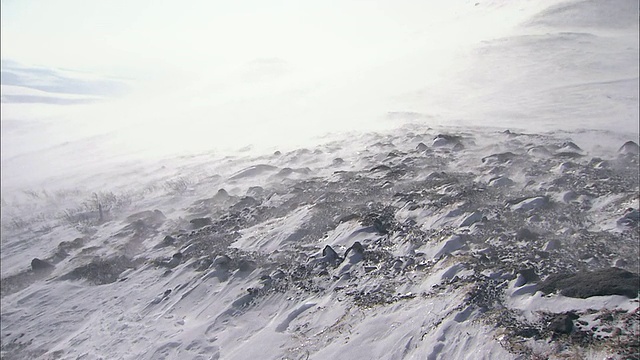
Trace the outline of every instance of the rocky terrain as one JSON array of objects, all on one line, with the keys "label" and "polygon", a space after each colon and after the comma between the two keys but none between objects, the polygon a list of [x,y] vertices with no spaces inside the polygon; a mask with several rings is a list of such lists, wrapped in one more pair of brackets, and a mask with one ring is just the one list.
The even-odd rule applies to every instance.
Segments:
[{"label": "rocky terrain", "polygon": [[[177,171],[181,175],[163,178],[154,173],[145,191],[96,194],[79,207],[63,209],[48,197],[32,195],[29,218],[25,204],[3,199],[2,359],[161,359],[166,358],[219,359],[266,358],[281,359],[368,358],[403,359],[478,358],[533,359],[639,359],[639,155],[637,142],[616,140],[611,148],[556,134],[535,134],[504,130],[462,128],[432,129],[415,125],[387,133],[372,133],[353,138],[348,148],[340,140],[309,149],[204,162],[196,159]],[[23,255],[19,264],[15,256],[36,240],[43,245]],[[88,195],[78,192],[67,196],[66,205]],[[595,132],[595,137],[613,137],[605,132]]]}]

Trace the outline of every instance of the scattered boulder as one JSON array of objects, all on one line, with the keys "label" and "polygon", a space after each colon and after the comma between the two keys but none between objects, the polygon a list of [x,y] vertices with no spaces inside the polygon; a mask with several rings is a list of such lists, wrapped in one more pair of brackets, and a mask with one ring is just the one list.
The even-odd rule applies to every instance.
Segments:
[{"label": "scattered boulder", "polygon": [[421,142],[416,146],[416,150],[422,152],[427,150],[428,148],[428,146],[422,142]]},{"label": "scattered boulder", "polygon": [[392,169],[388,166],[383,164],[381,165],[376,166],[369,170],[370,172],[383,171],[389,171]]},{"label": "scattered boulder", "polygon": [[624,226],[634,227],[637,226],[640,221],[640,212],[638,209],[630,208],[625,211],[625,215],[619,219],[617,220],[617,224]]},{"label": "scattered boulder", "polygon": [[241,272],[249,272],[254,270],[258,267],[256,262],[252,260],[243,259],[238,262],[238,270]]},{"label": "scattered boulder", "polygon": [[83,246],[85,241],[81,238],[77,238],[72,241],[63,241],[58,245],[58,249],[65,252],[69,252],[71,250],[77,249]]},{"label": "scattered boulder", "polygon": [[561,242],[557,239],[552,239],[548,241],[543,248],[543,250],[548,252],[549,251],[556,250],[560,249],[561,245]]},{"label": "scattered boulder", "polygon": [[515,182],[509,178],[504,176],[499,176],[489,180],[488,185],[494,187],[506,187],[511,186],[515,184]]},{"label": "scattered boulder", "polygon": [[638,275],[622,269],[613,267],[605,269],[589,272],[584,272],[573,274],[553,274],[539,284],[537,289],[545,294],[549,294],[558,291],[564,296],[578,298],[586,298],[594,296],[621,295],[631,298],[637,298],[640,285],[640,279]]},{"label": "scattered boulder", "polygon": [[494,154],[488,156],[481,159],[482,162],[486,164],[505,163],[510,161],[516,158],[516,154],[515,154],[511,152],[506,152],[502,153]]},{"label": "scattered boulder", "polygon": [[465,239],[459,235],[453,235],[445,241],[440,247],[438,251],[434,257],[437,258],[443,255],[448,254],[461,249],[465,247],[466,243]]},{"label": "scattered boulder", "polygon": [[154,249],[158,249],[170,246],[173,246],[175,243],[176,239],[169,235],[168,235],[164,237],[164,238],[161,242],[154,247]]},{"label": "scattered boulder", "polygon": [[533,210],[545,207],[549,204],[550,201],[548,196],[538,196],[534,197],[521,198],[517,199],[508,201],[507,204],[510,205],[512,210],[517,210],[526,211]]},{"label": "scattered boulder", "polygon": [[628,141],[622,145],[618,151],[619,154],[624,155],[629,154],[636,155],[640,153],[640,148],[638,144],[632,141]]},{"label": "scattered boulder", "polygon": [[135,264],[128,258],[124,256],[119,256],[111,258],[94,260],[88,264],[79,267],[73,270],[69,273],[60,278],[63,280],[72,280],[85,279],[96,285],[100,285],[112,283],[117,281],[120,274],[126,270],[135,267]]},{"label": "scattered boulder", "polygon": [[518,276],[516,280],[515,286],[518,287],[523,286],[523,285],[535,282],[539,280],[539,277],[534,268],[526,268],[518,271]]},{"label": "scattered boulder", "polygon": [[520,241],[527,241],[536,240],[539,236],[538,234],[526,228],[522,228],[517,231],[516,235],[516,239]]},{"label": "scattered boulder", "polygon": [[571,141],[566,141],[568,142],[565,142],[559,147],[558,152],[582,152],[582,149],[577,145]]},{"label": "scattered boulder", "polygon": [[453,146],[460,144],[461,137],[460,136],[444,134],[440,134],[435,137],[433,141],[432,146],[436,147]]},{"label": "scattered boulder", "polygon": [[544,146],[540,145],[536,146],[533,146],[527,150],[528,154],[539,157],[547,157],[552,155],[551,151]]},{"label": "scattered boulder", "polygon": [[567,158],[574,159],[583,157],[584,155],[581,154],[577,152],[566,151],[562,151],[554,154],[555,157],[562,158]]},{"label": "scattered boulder", "polygon": [[359,241],[356,241],[351,247],[346,250],[345,255],[344,257],[353,263],[361,260],[363,256],[364,251],[364,247],[362,245]]},{"label": "scattered boulder", "polygon": [[217,192],[212,198],[213,200],[218,201],[225,201],[231,197],[228,193],[224,188],[222,188],[217,191]]},{"label": "scattered boulder", "polygon": [[38,258],[34,258],[31,262],[31,267],[34,272],[40,272],[50,270],[54,269],[54,265],[44,260],[42,260]]},{"label": "scattered boulder", "polygon": [[190,224],[191,224],[193,229],[198,229],[212,224],[212,219],[209,217],[206,217],[202,218],[197,218],[190,220]]},{"label": "scattered boulder", "polygon": [[260,197],[264,195],[265,193],[265,189],[260,186],[251,186],[247,191],[246,195],[250,197]]},{"label": "scattered boulder", "polygon": [[170,268],[173,268],[177,266],[181,263],[183,258],[183,254],[180,252],[176,252],[172,257],[165,265]]},{"label": "scattered boulder", "polygon": [[350,215],[346,215],[338,219],[338,223],[342,223],[347,222],[354,220],[360,219],[360,216],[357,214],[348,214]]},{"label": "scattered boulder", "polygon": [[570,334],[572,331],[574,326],[573,321],[579,318],[579,316],[572,312],[566,312],[568,313],[557,314],[550,320],[547,326],[547,330],[551,331],[555,336],[562,334]]},{"label": "scattered boulder", "polygon": [[231,211],[237,211],[241,210],[245,208],[252,208],[257,206],[261,204],[261,202],[250,196],[245,196],[230,208]]},{"label": "scattered boulder", "polygon": [[463,219],[460,224],[459,227],[465,227],[473,225],[475,223],[479,222],[483,220],[483,216],[482,212],[478,211],[475,211]]},{"label": "scattered boulder", "polygon": [[336,251],[329,245],[326,245],[322,252],[322,254],[324,261],[331,263],[337,262],[340,258]]},{"label": "scattered boulder", "polygon": [[220,268],[227,268],[231,262],[232,260],[229,256],[225,255],[218,255],[213,261],[213,265]]},{"label": "scattered boulder", "polygon": [[196,263],[196,271],[203,271],[207,270],[212,264],[214,262],[208,257],[201,259]]},{"label": "scattered boulder", "polygon": [[161,225],[166,220],[166,216],[158,209],[152,211],[148,210],[136,213],[131,215],[126,218],[126,221],[132,223],[132,224],[137,223],[141,223],[146,226],[157,227]]}]

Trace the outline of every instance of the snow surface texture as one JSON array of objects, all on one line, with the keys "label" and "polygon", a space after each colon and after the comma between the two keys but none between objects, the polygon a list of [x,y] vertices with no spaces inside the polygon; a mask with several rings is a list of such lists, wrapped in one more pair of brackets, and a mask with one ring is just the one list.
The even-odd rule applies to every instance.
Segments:
[{"label": "snow surface texture", "polygon": [[[314,145],[288,146],[269,152],[202,153],[121,163],[131,147],[111,151],[127,141],[80,133],[66,144],[46,135],[36,146],[25,140],[43,124],[3,120],[1,298],[0,352],[3,359],[525,359],[535,358],[616,359],[638,358],[639,317],[638,290],[640,219],[638,160],[638,1],[590,1],[517,3],[526,8],[509,36],[492,38],[473,50],[473,64],[441,89],[421,89],[422,77],[401,85],[404,95],[389,103],[359,99],[385,111],[388,130],[355,132],[327,138]],[[490,2],[464,7],[468,14],[498,14],[504,3]],[[391,77],[362,80],[371,87],[413,69],[390,62]],[[5,84],[2,89],[31,99],[47,95],[36,91],[23,93]],[[68,96],[55,101],[91,103],[97,98]],[[199,129],[189,128],[175,136],[189,139]],[[574,280],[570,285],[558,280],[558,273]],[[73,121],[61,129],[74,129]]]},{"label": "snow surface texture", "polygon": [[[367,134],[350,138],[359,152],[335,142],[318,147],[265,156],[199,161],[175,170],[191,182],[181,188],[175,180],[157,180],[138,192],[97,194],[96,201],[52,217],[46,207],[74,198],[74,194],[32,194],[32,219],[15,212],[18,204],[7,205],[2,281],[2,358],[192,358],[196,359],[453,358],[513,358],[631,354],[637,350],[638,322],[637,296],[607,295],[578,299],[536,291],[540,280],[557,273],[571,273],[616,267],[638,274],[638,156],[629,143],[618,152],[599,148],[587,152],[569,138],[483,129],[439,131],[414,126],[391,134]],[[565,313],[575,327],[565,333],[551,325]],[[31,258],[41,258],[52,266],[29,269]],[[94,206],[103,202],[103,220]],[[631,290],[637,295],[637,274]]]}]

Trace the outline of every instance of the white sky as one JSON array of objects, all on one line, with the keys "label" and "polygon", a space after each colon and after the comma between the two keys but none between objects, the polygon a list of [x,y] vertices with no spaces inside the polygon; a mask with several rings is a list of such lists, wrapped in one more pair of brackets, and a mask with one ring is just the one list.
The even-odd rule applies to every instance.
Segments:
[{"label": "white sky", "polygon": [[[479,10],[471,1],[356,1],[190,1],[186,2],[113,0],[106,1],[58,0],[2,1],[2,58],[30,65],[67,69],[126,79],[133,85],[133,93],[115,103],[99,104],[84,112],[74,109],[65,118],[93,119],[96,127],[106,123],[153,128],[160,143],[181,130],[190,135],[192,144],[200,142],[193,138],[205,124],[209,129],[243,130],[249,141],[257,142],[261,136],[289,136],[271,133],[279,128],[298,135],[294,128],[310,133],[344,127],[357,128],[388,110],[386,103],[391,97],[438,81],[454,63],[464,60],[453,56],[462,48],[490,33],[517,22],[517,17],[500,15],[501,21],[492,21],[486,16],[473,15]],[[40,112],[34,107],[4,106],[3,115],[9,118]],[[41,113],[51,114],[48,108]]]},{"label": "white sky", "polygon": [[[474,52],[482,41],[514,34],[514,27],[559,0],[460,0],[444,1],[412,0],[232,1],[96,0],[2,0],[0,42],[2,59],[28,65],[71,70],[97,76],[125,79],[133,88],[126,97],[88,105],[60,106],[56,105],[2,103],[2,168],[10,166],[3,160],[97,134],[118,133],[105,148],[124,154],[144,149],[158,154],[240,147],[244,145],[301,146],[310,137],[330,131],[361,130],[390,125],[381,119],[389,111],[432,113],[451,110],[461,113],[476,114],[470,107],[476,95],[464,80],[453,81],[460,72],[469,71],[490,76],[490,80],[476,85],[491,98],[491,86],[505,73],[525,74],[517,66],[537,66],[534,54],[526,54],[512,66],[508,59],[487,60],[479,70]],[[535,76],[519,87],[525,91],[537,82],[547,82],[547,77]],[[490,102],[478,96],[477,105],[484,106]],[[21,167],[25,159],[14,160]],[[470,96],[465,105],[461,98]]]},{"label": "white sky", "polygon": [[[150,78],[168,76],[184,79],[217,77],[231,68],[258,58],[279,58],[292,65],[322,73],[336,68],[353,69],[372,62],[378,63],[411,50],[406,45],[428,39],[431,47],[466,41],[515,20],[512,16],[502,17],[500,22],[478,26],[469,18],[456,23],[455,19],[473,10],[473,1],[445,1],[380,0],[354,1],[189,1],[181,2],[158,0],[151,1],[135,0],[86,1],[78,0],[21,0],[17,1],[2,1],[2,57],[29,64],[89,71],[132,78]],[[455,23],[456,31],[447,31],[446,26]]]}]

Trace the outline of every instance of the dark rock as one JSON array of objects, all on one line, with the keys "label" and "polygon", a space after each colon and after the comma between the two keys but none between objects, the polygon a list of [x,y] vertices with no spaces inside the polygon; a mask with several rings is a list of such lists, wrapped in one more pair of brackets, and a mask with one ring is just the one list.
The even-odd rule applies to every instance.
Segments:
[{"label": "dark rock", "polygon": [[543,281],[539,283],[537,289],[545,294],[549,294],[559,290],[562,295],[577,298],[586,298],[594,296],[621,295],[631,298],[637,298],[640,285],[640,279],[638,275],[622,269],[616,268],[608,268],[601,270],[571,274],[553,274]]},{"label": "dark rock", "polygon": [[252,186],[247,190],[247,194],[245,195],[252,197],[260,197],[264,195],[265,193],[265,189],[259,186]]},{"label": "dark rock", "polygon": [[212,265],[213,261],[209,258],[205,258],[200,260],[199,260],[196,266],[196,271],[204,271],[206,270]]},{"label": "dark rock", "polygon": [[425,144],[421,142],[416,146],[416,150],[419,151],[426,151],[428,148],[429,147]]},{"label": "dark rock", "polygon": [[351,214],[341,217],[338,221],[338,223],[342,223],[347,222],[353,220],[359,219],[360,217],[359,215],[355,214]]},{"label": "dark rock", "polygon": [[245,196],[239,201],[230,208],[231,211],[237,211],[241,210],[245,208],[252,208],[260,205],[262,203],[261,202],[250,196]]},{"label": "dark rock", "polygon": [[257,268],[257,264],[255,261],[243,259],[238,262],[238,270],[242,272],[248,272],[252,271]]},{"label": "dark rock", "polygon": [[622,145],[620,149],[618,151],[619,154],[624,155],[629,154],[636,155],[640,153],[640,148],[638,144],[632,141],[627,141],[626,143]]},{"label": "dark rock", "polygon": [[579,317],[575,313],[569,312],[568,313],[558,314],[552,318],[548,324],[547,329],[555,334],[570,334],[574,326],[573,321]]},{"label": "dark rock", "polygon": [[343,159],[338,157],[338,158],[333,159],[333,165],[339,165],[344,163],[344,160]]},{"label": "dark rock", "polygon": [[538,234],[526,228],[520,228],[516,234],[516,239],[519,240],[524,240],[528,241],[532,240],[536,240],[539,236]]},{"label": "dark rock", "polygon": [[286,273],[282,270],[281,269],[277,269],[269,276],[274,279],[282,279],[286,277]]},{"label": "dark rock", "polygon": [[183,254],[180,252],[176,252],[172,257],[165,265],[170,268],[173,268],[177,266],[181,263],[183,258]]},{"label": "dark rock", "polygon": [[517,286],[521,286],[526,284],[535,282],[539,280],[539,277],[534,268],[526,268],[518,271],[518,279],[515,285]]},{"label": "dark rock", "polygon": [[506,152],[504,153],[493,154],[481,159],[483,163],[505,163],[516,158],[515,154],[511,152]]},{"label": "dark rock", "polygon": [[560,147],[561,149],[573,151],[582,151],[582,150],[579,146],[574,143],[570,141],[566,141],[568,142],[564,142]]},{"label": "dark rock", "polygon": [[118,276],[127,269],[134,268],[135,264],[128,258],[124,256],[115,257],[106,259],[97,259],[86,265],[81,266],[75,269],[61,278],[63,280],[72,280],[85,279],[96,285],[100,285],[112,283],[118,280]]},{"label": "dark rock", "polygon": [[629,226],[632,227],[637,226],[640,221],[640,211],[637,210],[639,209],[630,208],[625,211],[625,215],[621,218],[617,220],[617,224],[625,226]]},{"label": "dark rock", "polygon": [[225,255],[219,255],[214,259],[213,264],[214,266],[222,268],[227,268],[231,262],[232,260],[229,256]]},{"label": "dark rock", "polygon": [[514,334],[514,335],[519,336],[525,338],[538,338],[540,337],[540,333],[536,328],[530,327],[524,327],[524,328],[516,330]]},{"label": "dark rock", "polygon": [[275,156],[279,156],[282,155],[281,151],[276,151],[272,154]]},{"label": "dark rock", "polygon": [[277,173],[277,176],[281,176],[284,177],[289,175],[293,173],[294,171],[293,169],[289,167],[286,167],[282,169]]},{"label": "dark rock", "polygon": [[209,217],[206,217],[202,218],[197,218],[190,220],[191,226],[192,224],[193,229],[198,229],[212,224],[212,219]]},{"label": "dark rock", "polygon": [[67,252],[71,250],[77,249],[83,246],[85,241],[81,238],[77,238],[70,242],[68,241],[63,241],[58,245],[58,249]]},{"label": "dark rock", "polygon": [[222,188],[217,191],[217,193],[211,198],[217,201],[223,201],[231,197],[228,193],[224,188]]},{"label": "dark rock", "polygon": [[563,151],[564,152],[559,152],[553,155],[556,157],[561,158],[569,158],[573,159],[583,157],[584,155],[575,152]]},{"label": "dark rock", "polygon": [[376,218],[373,222],[373,226],[377,232],[384,235],[389,233],[389,228],[388,230],[389,225],[384,223],[380,218]]},{"label": "dark rock", "polygon": [[145,226],[158,227],[166,220],[166,216],[159,210],[147,210],[140,212],[130,215],[125,220],[133,224],[136,223],[140,223]]},{"label": "dark rock", "polygon": [[378,165],[369,170],[370,172],[381,171],[388,171],[392,169],[389,166],[385,165]]},{"label": "dark rock", "polygon": [[54,265],[44,260],[38,259],[39,258],[34,258],[31,262],[31,266],[32,270],[37,272],[50,270],[54,268]]},{"label": "dark rock", "polygon": [[351,247],[346,250],[345,255],[345,257],[346,259],[350,252],[352,252],[355,254],[363,254],[364,252],[364,248],[360,242],[356,241]]},{"label": "dark rock", "polygon": [[154,247],[154,249],[158,249],[170,246],[173,246],[175,243],[176,239],[169,235],[167,235],[161,242]]},{"label": "dark rock", "polygon": [[325,261],[330,262],[335,262],[339,260],[339,256],[331,246],[327,245],[326,245],[322,252],[322,256],[323,256]]},{"label": "dark rock", "polygon": [[449,146],[453,145],[454,147],[455,145],[460,144],[461,137],[456,135],[440,134],[434,138],[432,145],[435,147]]}]

